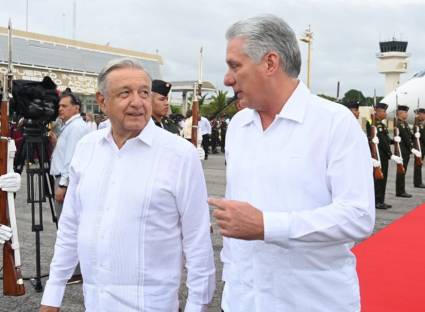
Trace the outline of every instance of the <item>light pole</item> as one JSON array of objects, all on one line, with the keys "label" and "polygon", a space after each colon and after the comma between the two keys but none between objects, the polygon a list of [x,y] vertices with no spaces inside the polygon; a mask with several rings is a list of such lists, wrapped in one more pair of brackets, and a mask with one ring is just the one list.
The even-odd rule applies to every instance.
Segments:
[{"label": "light pole", "polygon": [[310,88],[310,82],[311,62],[311,46],[313,39],[313,32],[311,31],[310,24],[308,28],[309,29],[306,29],[302,38],[300,38],[301,41],[307,43],[308,47],[307,64],[307,87]]}]

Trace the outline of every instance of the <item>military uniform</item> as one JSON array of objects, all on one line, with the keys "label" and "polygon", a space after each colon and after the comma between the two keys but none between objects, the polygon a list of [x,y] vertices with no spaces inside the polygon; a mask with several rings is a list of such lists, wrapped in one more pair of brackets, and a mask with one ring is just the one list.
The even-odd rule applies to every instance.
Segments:
[{"label": "military uniform", "polygon": [[[392,141],[389,135],[388,127],[381,121],[376,120],[376,127],[377,133],[376,135],[379,140],[378,148],[381,165],[381,168],[384,178],[380,180],[374,180],[375,194],[375,204],[378,209],[384,209],[392,207],[385,204],[385,197],[387,181],[388,173],[388,166],[389,160],[392,155],[391,147],[390,146]],[[370,127],[370,122],[366,124],[369,141],[372,139],[371,134]]]},{"label": "military uniform", "polygon": [[[416,126],[418,129],[418,131],[420,135],[419,141],[422,154],[422,161],[424,160],[425,142],[425,127],[424,122],[419,122],[415,125],[414,130],[414,134],[416,131]],[[423,184],[422,175],[422,170],[423,164],[422,166],[418,166],[415,160],[414,167],[414,186],[420,188],[425,188],[425,185]],[[425,113],[425,108],[420,108],[415,111],[415,113],[419,113],[420,112]],[[415,136],[412,140],[416,140]]]},{"label": "military uniform", "polygon": [[[398,119],[397,123],[399,130],[399,136],[401,137],[400,148],[401,153],[403,160],[403,165],[406,172],[409,163],[412,146],[412,138],[413,134],[407,122]],[[405,174],[401,174],[397,173],[396,178],[396,196],[403,197],[411,197],[411,195],[406,193],[405,188]]]},{"label": "military uniform", "polygon": [[154,117],[153,119],[154,123],[158,126],[172,133],[178,134],[179,136],[180,132],[180,129],[178,125],[171,119],[167,117],[164,117],[160,120],[162,121],[157,121]]},{"label": "military uniform", "polygon": [[[152,118],[155,124],[160,127],[168,131],[179,135],[180,133],[180,129],[177,123],[175,122],[171,119],[158,113],[156,118],[153,116]],[[159,94],[165,97],[167,97],[169,92],[171,88],[171,84],[167,82],[160,80],[153,80],[152,83],[152,92],[158,93]],[[156,119],[160,117],[160,120]]]}]

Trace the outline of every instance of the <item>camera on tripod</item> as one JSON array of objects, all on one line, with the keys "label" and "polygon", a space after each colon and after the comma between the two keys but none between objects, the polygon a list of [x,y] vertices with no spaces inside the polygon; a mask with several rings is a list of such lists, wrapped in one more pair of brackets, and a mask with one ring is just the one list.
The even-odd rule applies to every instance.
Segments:
[{"label": "camera on tripod", "polygon": [[13,96],[10,103],[10,106],[19,118],[24,118],[24,131],[28,128],[36,128],[46,130],[48,123],[55,120],[58,115],[58,108],[59,96],[57,92],[57,87],[50,77],[46,76],[41,82],[25,80],[13,80],[12,85],[12,94]]},{"label": "camera on tripod", "polygon": [[32,224],[31,228],[35,235],[36,267],[36,276],[31,281],[36,291],[41,292],[43,288],[41,281],[42,276],[41,273],[40,232],[43,231],[43,204],[48,200],[52,217],[52,221],[57,225],[57,218],[54,211],[53,194],[53,178],[49,175],[50,169],[50,160],[48,150],[49,143],[47,134],[49,122],[53,121],[58,117],[59,101],[59,96],[56,89],[56,85],[49,76],[45,76],[41,82],[22,80],[12,80],[12,98],[10,102],[10,106],[19,119],[23,120],[23,139],[21,145],[16,154],[14,162],[14,168],[15,172],[22,173],[25,167],[27,187],[27,203],[31,205]]}]

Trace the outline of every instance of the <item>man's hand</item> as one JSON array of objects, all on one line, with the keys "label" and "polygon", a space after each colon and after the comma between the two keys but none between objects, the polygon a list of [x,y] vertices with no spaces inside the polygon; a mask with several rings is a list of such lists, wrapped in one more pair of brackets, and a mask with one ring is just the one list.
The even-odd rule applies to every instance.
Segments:
[{"label": "man's hand", "polygon": [[399,143],[401,142],[401,137],[400,136],[396,136],[393,138],[394,142]]},{"label": "man's hand", "polygon": [[15,172],[10,172],[8,173],[0,176],[0,187],[2,191],[9,192],[16,192],[20,189],[21,183],[21,175]]},{"label": "man's hand", "polygon": [[209,204],[216,207],[213,212],[213,216],[215,217],[220,228],[220,231],[223,236],[247,240],[264,240],[264,231],[263,212],[246,202],[214,198],[209,198],[208,201]]},{"label": "man's hand", "polygon": [[411,151],[416,157],[421,158],[422,156],[421,152],[418,150],[414,148],[412,148]]},{"label": "man's hand", "polygon": [[49,306],[41,305],[39,311],[40,312],[59,312],[59,308],[57,307],[53,307]]},{"label": "man's hand", "polygon": [[380,161],[373,158],[372,159],[373,166],[374,168],[381,167],[381,163]]},{"label": "man's hand", "polygon": [[397,164],[403,164],[403,161],[401,157],[394,155],[391,156],[391,160],[392,160]]},{"label": "man's hand", "polygon": [[63,203],[65,196],[67,188],[65,187],[57,187],[55,191],[55,200],[60,203]]},{"label": "man's hand", "polygon": [[50,143],[51,143],[53,147],[56,145],[58,137],[53,131],[50,131],[48,134],[48,139]]},{"label": "man's hand", "polygon": [[11,228],[5,225],[0,224],[0,245],[3,245],[5,241],[8,241],[12,236],[12,232]]},{"label": "man's hand", "polygon": [[379,144],[379,140],[377,136],[374,136],[372,139],[372,143],[377,144],[375,145]]}]

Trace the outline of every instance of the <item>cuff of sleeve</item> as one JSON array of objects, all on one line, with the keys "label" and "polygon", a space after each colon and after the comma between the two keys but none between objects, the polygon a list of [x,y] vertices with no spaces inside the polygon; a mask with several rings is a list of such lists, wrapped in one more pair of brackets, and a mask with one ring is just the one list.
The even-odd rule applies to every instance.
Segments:
[{"label": "cuff of sleeve", "polygon": [[264,230],[264,242],[269,243],[276,244],[284,248],[290,248],[289,236],[290,222],[290,214],[283,212],[263,212]]},{"label": "cuff of sleeve", "polygon": [[68,177],[62,176],[61,177],[59,181],[59,185],[66,186],[68,186]]},{"label": "cuff of sleeve", "polygon": [[186,303],[185,310],[183,311],[188,312],[207,312],[207,305],[201,304],[197,304],[193,303],[188,300]]},{"label": "cuff of sleeve", "polygon": [[47,281],[43,295],[41,303],[43,305],[55,307],[60,307],[61,305],[65,290],[66,285],[53,285]]}]

